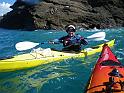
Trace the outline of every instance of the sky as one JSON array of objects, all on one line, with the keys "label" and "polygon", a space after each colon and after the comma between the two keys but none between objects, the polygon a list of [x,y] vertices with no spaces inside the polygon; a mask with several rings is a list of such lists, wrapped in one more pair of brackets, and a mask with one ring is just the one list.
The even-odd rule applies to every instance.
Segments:
[{"label": "sky", "polygon": [[0,0],[0,4],[1,3],[3,2],[12,4],[17,0]]},{"label": "sky", "polygon": [[0,0],[0,16],[2,16],[8,12],[12,10],[10,7],[16,0]]}]

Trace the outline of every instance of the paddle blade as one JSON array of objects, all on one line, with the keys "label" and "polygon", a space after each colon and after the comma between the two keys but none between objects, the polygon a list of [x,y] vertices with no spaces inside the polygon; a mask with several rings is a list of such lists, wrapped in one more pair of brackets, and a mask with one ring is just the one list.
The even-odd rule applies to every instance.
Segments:
[{"label": "paddle blade", "polygon": [[97,33],[96,33],[92,35],[87,37],[87,39],[92,39],[96,41],[103,40],[105,39],[106,33],[104,32],[99,32]]},{"label": "paddle blade", "polygon": [[20,42],[15,45],[16,49],[20,51],[21,51],[25,50],[30,49],[40,44],[38,43],[31,42],[27,41],[23,41],[25,42]]}]

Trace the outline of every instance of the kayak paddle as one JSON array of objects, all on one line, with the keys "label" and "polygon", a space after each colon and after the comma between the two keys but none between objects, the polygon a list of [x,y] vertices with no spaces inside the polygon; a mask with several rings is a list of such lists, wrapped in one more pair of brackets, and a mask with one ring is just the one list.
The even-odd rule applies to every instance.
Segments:
[{"label": "kayak paddle", "polygon": [[[18,42],[15,46],[18,51],[21,51],[30,49],[35,47],[39,45],[40,44],[44,44],[49,42],[40,43],[36,43],[28,41],[24,41],[22,42]],[[86,38],[84,39],[88,39],[96,41],[103,40],[104,40],[106,35],[105,32],[99,32],[94,34],[90,36],[89,36]]]},{"label": "kayak paddle", "polygon": [[104,40],[106,35],[105,32],[100,32],[96,33],[92,35],[87,37],[86,39],[90,39],[96,41]]}]

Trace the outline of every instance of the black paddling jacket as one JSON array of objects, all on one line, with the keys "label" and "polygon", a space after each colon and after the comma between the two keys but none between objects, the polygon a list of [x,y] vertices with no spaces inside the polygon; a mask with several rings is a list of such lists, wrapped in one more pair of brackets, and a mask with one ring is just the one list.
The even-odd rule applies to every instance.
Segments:
[{"label": "black paddling jacket", "polygon": [[81,45],[84,44],[82,45],[87,45],[88,43],[83,37],[77,34],[73,36],[72,37],[68,35],[60,38],[59,41],[61,44],[62,42],[64,47],[63,50],[66,51],[72,51],[70,50],[75,51],[80,51],[81,49]]}]

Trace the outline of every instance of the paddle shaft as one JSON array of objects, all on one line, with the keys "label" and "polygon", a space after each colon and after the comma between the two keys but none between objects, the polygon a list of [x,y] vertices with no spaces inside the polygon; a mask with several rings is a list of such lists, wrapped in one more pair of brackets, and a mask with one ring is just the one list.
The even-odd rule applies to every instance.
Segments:
[{"label": "paddle shaft", "polygon": [[[55,42],[48,42],[36,43],[28,41],[23,41],[25,42],[20,42],[15,45],[16,49],[20,51],[27,50],[35,47],[39,45],[40,44],[48,44],[46,43],[55,44],[59,44]],[[99,33],[91,34],[93,35],[86,37],[88,38],[84,38],[87,39],[94,40],[95,41],[104,40],[105,36],[105,32],[97,32]]]}]

